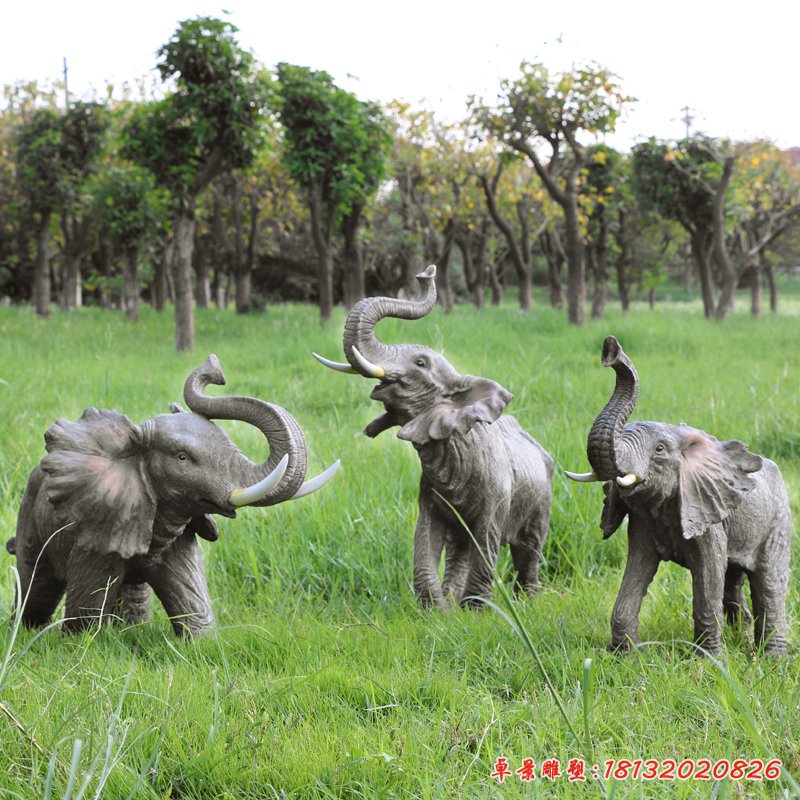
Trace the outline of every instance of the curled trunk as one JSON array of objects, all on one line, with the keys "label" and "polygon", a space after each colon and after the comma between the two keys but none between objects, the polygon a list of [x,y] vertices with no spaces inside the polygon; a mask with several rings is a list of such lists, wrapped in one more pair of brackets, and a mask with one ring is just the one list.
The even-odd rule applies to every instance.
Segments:
[{"label": "curled trunk", "polygon": [[621,432],[634,407],[638,393],[638,376],[632,363],[622,349],[615,337],[610,336],[605,339],[601,359],[604,366],[612,367],[616,374],[616,383],[611,398],[595,420],[589,433],[587,444],[587,457],[597,477],[604,481],[613,479],[620,473],[617,464],[617,447]]},{"label": "curled trunk", "polygon": [[345,325],[343,341],[345,353],[349,363],[361,374],[369,377],[353,353],[353,346],[372,363],[384,365],[391,364],[394,359],[395,346],[382,344],[375,336],[374,329],[376,324],[385,317],[392,317],[411,320],[418,319],[426,315],[435,305],[437,297],[435,283],[436,267],[432,265],[416,276],[424,293],[414,300],[383,297],[372,297],[361,300],[349,312]]},{"label": "curled trunk", "polygon": [[307,451],[303,432],[294,418],[283,408],[255,398],[238,396],[210,397],[203,392],[209,384],[225,385],[225,379],[216,356],[211,355],[204,364],[193,371],[187,379],[184,388],[184,398],[187,405],[192,411],[211,419],[241,420],[257,427],[267,439],[270,450],[269,458],[263,464],[255,464],[241,454],[234,458],[230,473],[234,482],[242,487],[254,485],[272,472],[284,456],[288,454],[288,463],[283,480],[262,499],[251,504],[255,506],[275,505],[292,497],[303,483],[307,466]]}]

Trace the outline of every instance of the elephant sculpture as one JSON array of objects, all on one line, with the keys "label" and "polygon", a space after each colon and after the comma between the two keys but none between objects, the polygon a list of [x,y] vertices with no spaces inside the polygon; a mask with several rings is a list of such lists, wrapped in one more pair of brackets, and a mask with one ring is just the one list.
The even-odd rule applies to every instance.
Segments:
[{"label": "elephant sculpture", "polygon": [[[45,434],[47,454],[31,473],[19,512],[16,534],[8,549],[16,553],[21,592],[16,601],[25,625],[45,626],[66,591],[65,631],[76,631],[116,615],[133,624],[148,618],[151,586],[168,614],[176,633],[202,633],[215,621],[196,536],[211,540],[218,538],[213,514],[234,518],[241,505],[268,506],[305,495],[321,487],[338,469],[338,460],[321,475],[305,483],[307,452],[304,436],[296,420],[281,407],[250,397],[212,397],[203,393],[206,385],[226,383],[218,359],[213,355],[188,376],[183,396],[191,414],[173,403],[171,412],[134,425],[124,414],[88,407],[78,421],[58,420]],[[271,455],[262,465],[249,461],[212,419],[243,420],[257,427],[267,439]]]},{"label": "elephant sculpture", "polygon": [[[414,541],[414,588],[422,603],[447,608],[451,599],[470,606],[491,595],[493,572],[501,543],[509,544],[516,573],[516,588],[532,592],[538,584],[538,565],[549,527],[553,462],[547,452],[510,416],[501,414],[513,395],[493,380],[459,374],[441,354],[421,345],[386,345],[376,339],[373,328],[384,317],[418,320],[429,312],[436,303],[435,265],[416,276],[423,291],[417,299],[374,297],[361,300],[348,312],[343,340],[347,363],[334,362],[314,354],[323,364],[337,370],[379,380],[370,396],[384,404],[385,412],[366,427],[365,434],[371,437],[399,425],[398,438],[414,443],[422,465],[419,498],[419,514]],[[452,509],[458,511],[474,537],[477,547]],[[439,561],[445,551],[444,579],[439,581]]]},{"label": "elephant sculpture", "polygon": [[611,618],[612,649],[625,650],[639,642],[638,619],[641,603],[661,561],[671,561],[689,569],[692,574],[694,641],[712,654],[720,652],[723,615],[729,622],[752,619],[743,594],[744,575],[748,577],[753,610],[756,645],[772,656],[785,653],[787,641],[786,598],[788,583],[792,525],[787,492],[778,467],[769,459],[750,453],[745,444],[737,440],[723,442],[686,424],[674,425],[651,421],[626,424],[638,394],[638,377],[634,366],[612,335],[603,342],[602,363],[616,371],[615,388],[608,403],[596,418],[588,435],[587,454],[593,471],[582,475],[566,472],[575,481],[603,481],[605,497],[601,523],[604,538],[610,537],[628,515],[628,558]]}]

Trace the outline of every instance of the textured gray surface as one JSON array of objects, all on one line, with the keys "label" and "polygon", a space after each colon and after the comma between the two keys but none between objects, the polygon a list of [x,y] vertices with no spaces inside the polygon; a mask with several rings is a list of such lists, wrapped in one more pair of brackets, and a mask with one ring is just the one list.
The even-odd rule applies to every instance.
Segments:
[{"label": "textured gray surface", "polygon": [[[131,623],[147,618],[151,586],[171,618],[176,633],[200,633],[215,622],[196,535],[212,541],[218,537],[212,513],[234,518],[236,510],[230,499],[231,490],[258,482],[288,453],[287,468],[279,484],[255,505],[272,505],[292,497],[304,479],[306,468],[306,444],[298,424],[284,409],[253,398],[207,397],[202,393],[207,383],[225,383],[218,363],[213,356],[189,375],[184,394],[190,413],[173,404],[171,414],[157,416],[137,426],[118,412],[88,408],[77,422],[59,420],[44,434],[48,453],[32,471],[20,509],[14,546],[25,604],[22,613],[24,623],[35,626],[46,625],[66,591],[66,630],[76,630],[116,614]],[[269,442],[270,457],[261,465],[250,462],[209,417],[243,420],[258,426]]]},{"label": "textured gray surface", "polygon": [[618,376],[611,399],[595,421],[588,437],[587,452],[597,478],[603,481],[605,497],[601,526],[605,538],[613,534],[627,515],[629,544],[627,563],[612,615],[612,648],[626,649],[638,641],[638,618],[642,600],[661,561],[673,561],[692,572],[694,640],[712,653],[720,652],[723,619],[750,618],[742,587],[745,575],[750,581],[755,641],[769,654],[778,655],[786,651],[787,625],[785,604],[788,585],[792,523],[786,487],[775,463],[749,452],[741,441],[720,442],[708,433],[686,426],[644,421],[626,424],[639,390],[636,370],[614,337],[606,338],[601,363],[614,369]]},{"label": "textured gray surface", "polygon": [[[420,298],[409,300],[381,297],[363,299],[349,312],[344,331],[344,352],[354,372],[373,377],[353,351],[356,350],[384,374],[370,396],[384,405],[385,413],[368,425],[365,433],[371,437],[399,425],[398,437],[412,442],[418,453],[422,467],[419,500],[419,516],[414,539],[414,588],[423,603],[447,607],[450,601],[472,603],[470,597],[490,598],[493,570],[501,543],[510,545],[519,588],[531,591],[538,585],[538,564],[549,526],[553,461],[547,453],[511,416],[501,414],[513,396],[500,385],[486,378],[460,375],[440,353],[419,345],[384,345],[374,336],[374,326],[386,316],[417,320],[436,304],[435,266],[417,276],[423,291]],[[477,541],[478,550],[448,504],[457,509]],[[438,567],[443,550],[445,555],[444,580],[440,581]]]}]

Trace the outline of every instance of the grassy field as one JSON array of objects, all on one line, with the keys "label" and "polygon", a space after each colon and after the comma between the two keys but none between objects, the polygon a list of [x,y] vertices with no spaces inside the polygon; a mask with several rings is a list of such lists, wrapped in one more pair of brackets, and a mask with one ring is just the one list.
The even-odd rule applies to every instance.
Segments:
[{"label": "grassy field", "polygon": [[[726,632],[727,666],[691,654],[691,583],[687,570],[663,564],[642,607],[641,635],[651,643],[625,658],[608,654],[609,618],[627,552],[624,531],[603,543],[599,530],[602,488],[567,483],[561,469],[586,470],[585,433],[613,386],[613,374],[598,363],[603,337],[614,332],[638,367],[643,389],[633,418],[689,422],[722,438],[742,438],[756,452],[777,460],[789,487],[795,519],[800,519],[800,303],[794,301],[781,316],[752,320],[743,309],[722,324],[705,322],[697,304],[638,306],[577,329],[543,304],[524,317],[510,306],[481,312],[462,306],[446,317],[438,309],[420,322],[384,321],[378,331],[384,341],[416,341],[442,349],[460,371],[495,378],[515,394],[510,410],[556,459],[553,518],[538,597],[506,602],[512,567],[506,553],[497,568],[496,609],[429,613],[418,608],[410,585],[419,464],[412,447],[388,433],[372,441],[359,433],[381,409],[368,398],[371,382],[326,371],[310,358],[311,350],[341,359],[342,310],[323,328],[311,307],[278,307],[243,319],[220,311],[198,312],[196,352],[175,355],[170,317],[145,312],[139,325],[92,309],[42,322],[26,311],[0,308],[0,540],[11,537],[28,473],[44,453],[42,434],[57,417],[76,419],[88,404],[123,411],[135,422],[165,411],[180,395],[185,376],[211,352],[218,354],[231,392],[258,396],[290,408],[306,431],[314,474],[339,456],[343,468],[332,484],[310,498],[270,509],[243,509],[236,520],[220,519],[221,541],[203,546],[219,626],[213,635],[194,641],[176,640],[158,603],[151,622],[64,638],[56,628],[40,635],[13,627],[13,557],[0,553],[0,798],[258,798],[799,797],[800,763],[800,558],[795,558],[790,593],[790,655],[776,663],[753,655],[749,632]],[[782,759],[784,773],[779,781],[608,781],[592,777],[609,759]],[[515,771],[525,759],[559,759],[563,774],[572,758],[586,761],[586,783],[538,778],[529,784],[513,774],[501,784],[489,776],[501,755]],[[223,424],[251,458],[263,457],[261,435],[242,424]]]}]

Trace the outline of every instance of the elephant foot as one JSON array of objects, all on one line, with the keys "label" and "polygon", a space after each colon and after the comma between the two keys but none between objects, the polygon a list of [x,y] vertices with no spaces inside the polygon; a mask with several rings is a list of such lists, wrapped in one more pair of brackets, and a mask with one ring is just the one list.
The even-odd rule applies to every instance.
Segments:
[{"label": "elephant foot", "polygon": [[631,640],[629,637],[619,642],[612,641],[606,648],[609,653],[616,655],[626,655],[636,648],[639,642]]},{"label": "elephant foot", "polygon": [[726,622],[732,626],[748,625],[753,622],[753,617],[749,609],[746,604],[732,603],[725,606],[725,612]]},{"label": "elephant foot", "polygon": [[541,587],[540,581],[533,582],[524,584],[517,582],[514,585],[514,590],[516,595],[525,594],[529,596],[535,596]]},{"label": "elephant foot", "polygon": [[447,597],[439,596],[434,597],[429,593],[422,594],[418,592],[417,597],[419,602],[423,609],[427,610],[432,609],[437,609],[443,611],[448,611],[452,607]]}]

